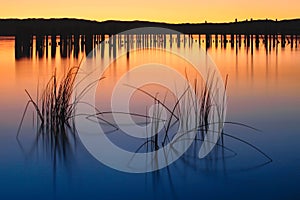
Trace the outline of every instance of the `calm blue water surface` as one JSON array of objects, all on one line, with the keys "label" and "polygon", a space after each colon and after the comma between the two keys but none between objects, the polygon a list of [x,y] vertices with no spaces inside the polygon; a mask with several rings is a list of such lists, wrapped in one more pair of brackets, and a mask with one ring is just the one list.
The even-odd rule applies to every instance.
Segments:
[{"label": "calm blue water surface", "polygon": [[[33,48],[33,55],[29,58],[15,59],[14,44],[13,38],[0,38],[0,75],[1,81],[0,120],[0,199],[154,199],[298,199],[300,194],[299,186],[300,176],[300,80],[300,48],[287,45],[284,49],[279,45],[267,51],[261,40],[260,47],[252,52],[242,44],[240,48],[227,46],[209,47],[207,52],[218,67],[222,76],[229,75],[227,116],[226,121],[243,123],[254,127],[262,131],[256,131],[243,126],[225,124],[224,131],[228,134],[252,144],[272,159],[271,163],[266,156],[247,144],[228,136],[224,136],[224,146],[232,151],[217,146],[205,159],[196,159],[197,155],[192,145],[188,151],[178,160],[168,167],[155,172],[140,174],[133,174],[117,171],[106,166],[99,162],[87,151],[78,138],[75,143],[72,139],[66,156],[54,158],[50,148],[44,142],[35,143],[36,126],[33,122],[33,112],[31,108],[25,118],[19,140],[16,139],[17,130],[27,99],[24,88],[35,94],[38,79],[41,85],[45,83],[55,66],[60,74],[66,66],[78,64],[85,52],[79,52],[79,58],[74,58],[71,52],[66,58],[61,58],[57,47],[56,58],[46,57],[46,51],[40,59]],[[180,46],[186,49],[199,48],[198,41],[194,41],[190,46]],[[201,47],[205,47],[205,42],[201,42]]]}]

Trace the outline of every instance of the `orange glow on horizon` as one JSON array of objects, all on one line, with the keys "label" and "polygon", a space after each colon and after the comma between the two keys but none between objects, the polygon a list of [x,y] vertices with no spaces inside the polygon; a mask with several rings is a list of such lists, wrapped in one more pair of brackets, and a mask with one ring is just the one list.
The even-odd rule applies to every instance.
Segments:
[{"label": "orange glow on horizon", "polygon": [[205,21],[212,22],[233,22],[236,18],[240,21],[251,18],[256,19],[288,19],[299,18],[299,12],[300,2],[297,0],[289,0],[285,1],[279,0],[266,0],[262,1],[258,0],[249,1],[243,0],[227,0],[226,2],[222,0],[207,1],[201,0],[188,0],[184,1],[180,0],[167,0],[163,1],[155,0],[151,1],[135,0],[121,1],[123,0],[105,1],[94,0],[86,1],[76,1],[66,0],[61,2],[57,0],[49,1],[41,1],[35,0],[21,1],[17,0],[9,1],[0,0],[2,10],[0,14],[0,18],[65,18],[63,17],[72,18],[87,19],[100,21],[111,20],[139,20],[174,23],[201,23]]}]

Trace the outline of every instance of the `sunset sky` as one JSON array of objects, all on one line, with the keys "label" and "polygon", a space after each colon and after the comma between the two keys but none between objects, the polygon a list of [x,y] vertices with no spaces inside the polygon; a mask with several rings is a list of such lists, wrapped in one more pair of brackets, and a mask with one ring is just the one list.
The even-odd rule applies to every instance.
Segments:
[{"label": "sunset sky", "polygon": [[194,23],[207,21],[210,22],[229,22],[235,19],[242,20],[253,18],[254,19],[288,19],[300,17],[300,0],[242,0],[202,0],[112,0],[108,1],[98,0],[88,0],[84,1],[74,0],[53,0],[49,1],[37,0],[0,0],[1,6],[0,18],[59,18],[63,17],[89,19],[100,21],[107,20],[139,20],[156,21],[174,23],[180,23],[187,22]]}]

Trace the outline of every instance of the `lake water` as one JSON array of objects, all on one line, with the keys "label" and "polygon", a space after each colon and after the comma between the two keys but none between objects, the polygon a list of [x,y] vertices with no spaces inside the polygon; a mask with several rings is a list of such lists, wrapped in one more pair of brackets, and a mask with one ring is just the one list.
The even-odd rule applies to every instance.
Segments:
[{"label": "lake water", "polygon": [[[47,142],[40,141],[36,142],[36,116],[32,107],[28,110],[21,130],[20,137],[16,139],[17,130],[28,98],[24,90],[27,89],[35,99],[38,86],[41,89],[47,82],[55,70],[59,77],[68,71],[68,67],[79,65],[81,61],[97,58],[104,59],[111,59],[125,48],[122,42],[110,53],[110,43],[105,43],[105,49],[101,55],[93,55],[87,59],[84,49],[80,49],[74,57],[74,49],[70,49],[67,56],[61,54],[60,46],[57,46],[54,56],[50,44],[47,51],[37,52],[35,47],[36,39],[33,40],[32,56],[15,59],[15,41],[13,37],[0,37],[0,79],[1,83],[0,116],[0,199],[38,198],[49,199],[120,199],[193,199],[207,198],[252,199],[296,199],[300,195],[298,183],[300,179],[300,79],[300,44],[287,44],[284,48],[279,44],[265,47],[261,38],[258,48],[247,47],[244,42],[225,45],[212,39],[210,47],[206,49],[205,35],[200,40],[196,35],[192,39],[186,36],[186,41],[182,39],[180,47],[172,46],[182,51],[192,52],[196,49],[204,48],[203,52],[212,59],[218,68],[223,79],[228,75],[227,94],[227,122],[242,123],[260,130],[256,131],[248,127],[226,123],[223,131],[229,135],[223,137],[225,148],[215,146],[214,150],[205,159],[194,159],[192,147],[181,158],[167,167],[155,172],[136,174],[121,172],[110,168],[96,160],[87,150],[78,138],[71,142],[66,155],[54,157],[53,150],[47,146]],[[115,63],[114,67],[106,72],[109,78],[102,83],[108,91],[113,83],[133,65],[137,64],[143,57],[138,52],[134,52],[128,57]],[[168,56],[166,63],[174,63],[180,71],[181,61]],[[96,99],[97,105],[101,108],[105,103],[101,94],[97,92]],[[148,58],[155,57],[161,60],[159,51],[148,51]],[[136,94],[137,107],[142,102]],[[166,49],[171,48],[169,40],[166,44]],[[260,152],[248,144],[254,145]],[[101,82],[97,90],[102,88]],[[271,158],[272,162],[267,158],[265,154]]]}]

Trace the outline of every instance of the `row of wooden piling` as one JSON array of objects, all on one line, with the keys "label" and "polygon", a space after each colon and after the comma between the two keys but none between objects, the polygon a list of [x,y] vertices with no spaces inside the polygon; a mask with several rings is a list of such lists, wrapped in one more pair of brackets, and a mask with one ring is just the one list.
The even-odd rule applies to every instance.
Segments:
[{"label": "row of wooden piling", "polygon": [[93,34],[85,35],[52,35],[48,36],[42,35],[34,35],[36,36],[20,34],[15,36],[15,58],[32,57],[33,52],[34,38],[35,40],[35,46],[36,54],[41,58],[45,52],[47,57],[49,49],[44,47],[52,46],[50,47],[51,57],[55,57],[57,47],[59,46],[61,57],[70,57],[73,51],[73,57],[78,57],[80,51],[88,53],[95,47],[108,37],[109,49],[110,47],[115,58],[117,49],[124,46],[127,49],[131,49],[135,39],[136,46],[139,48],[144,47],[159,47],[166,48],[168,42],[171,48],[175,45],[179,49],[181,45],[185,46],[197,42],[201,45],[201,43],[204,43],[206,49],[211,47],[212,45],[226,47],[227,45],[239,47],[243,44],[247,47],[254,47],[259,48],[261,39],[265,47],[276,47],[280,44],[283,49],[288,43],[292,47],[298,47],[299,40],[299,36],[295,35],[279,35],[275,34],[271,35],[255,35],[217,34],[195,35],[167,34],[153,34],[125,35],[112,36],[110,35],[91,35]]}]

